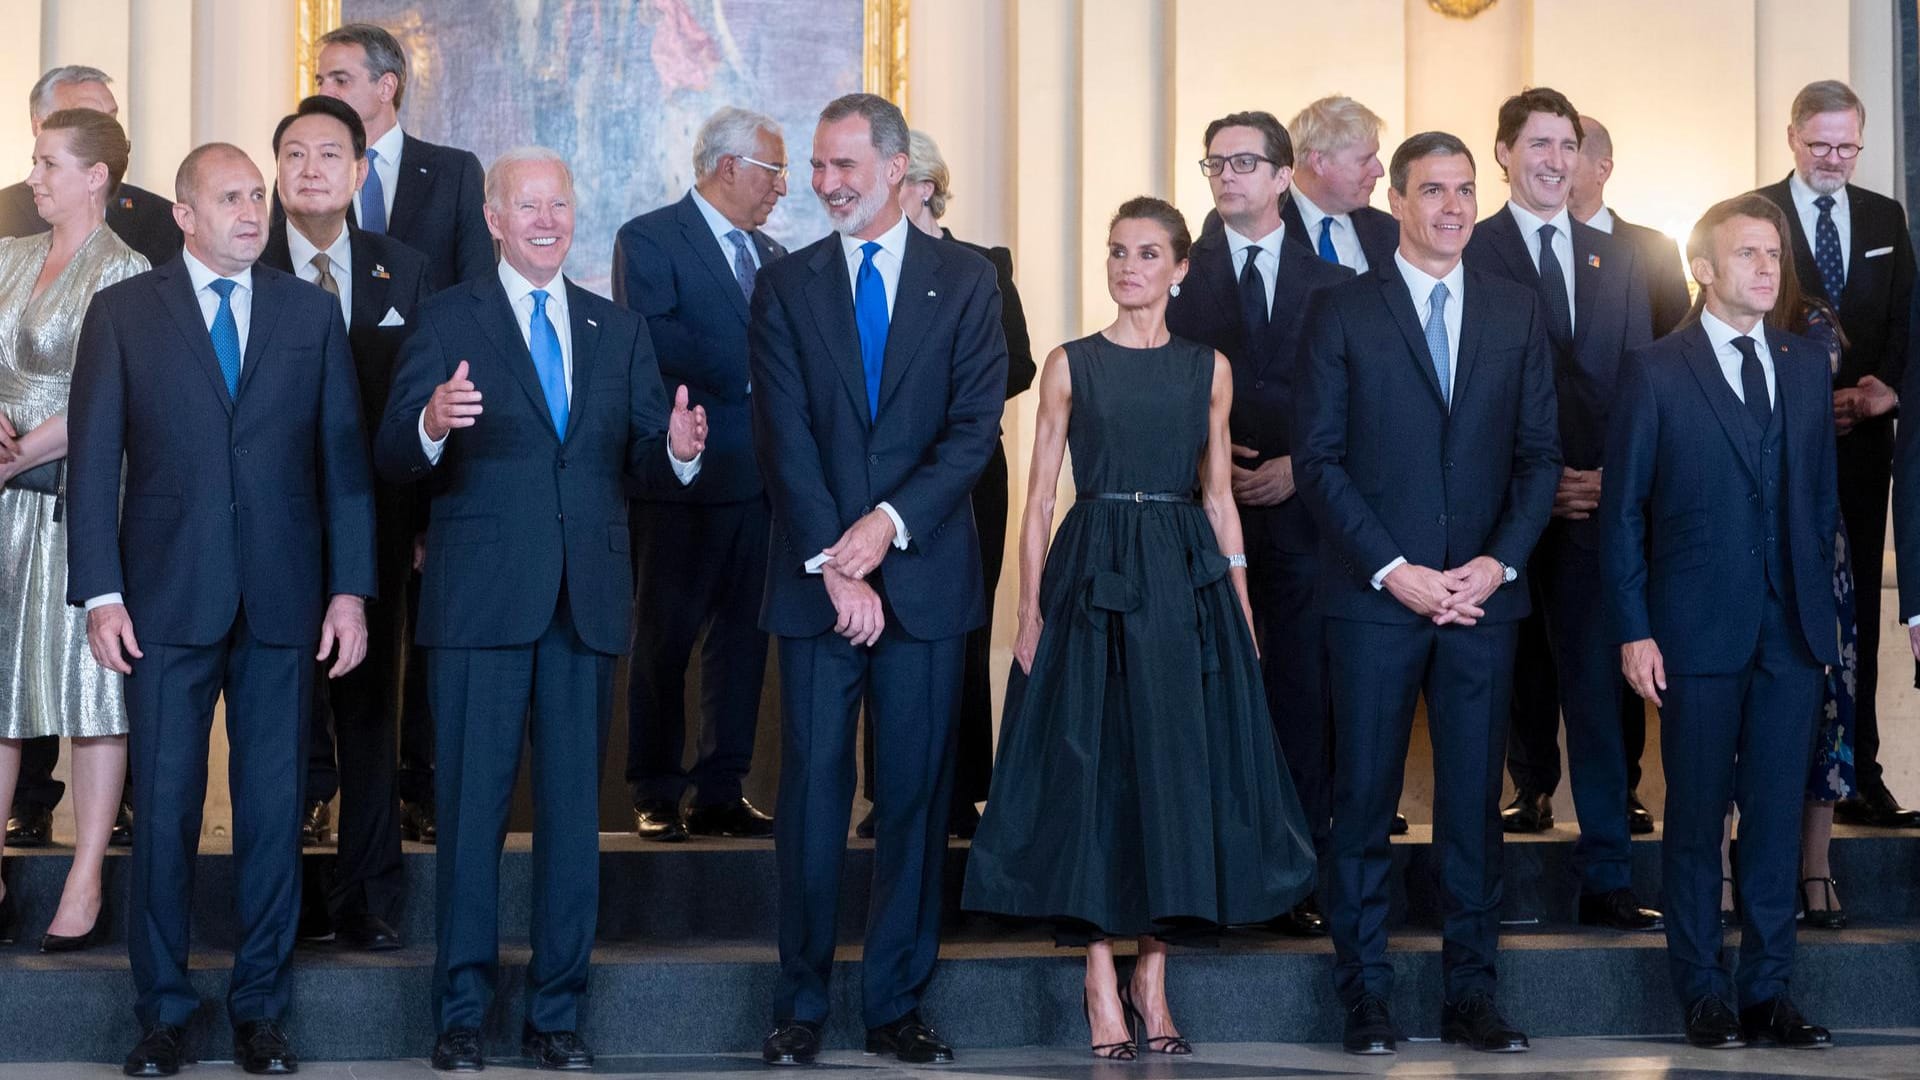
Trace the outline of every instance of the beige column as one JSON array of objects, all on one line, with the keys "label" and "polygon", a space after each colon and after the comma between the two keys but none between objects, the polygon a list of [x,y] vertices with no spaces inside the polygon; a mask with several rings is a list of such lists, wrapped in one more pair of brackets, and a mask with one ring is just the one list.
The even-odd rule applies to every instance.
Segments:
[{"label": "beige column", "polygon": [[42,70],[40,59],[40,34],[43,0],[0,0],[0,20],[9,30],[0,36],[0,186],[23,180],[29,170],[32,143],[27,102],[29,92]]},{"label": "beige column", "polygon": [[171,199],[176,166],[193,146],[193,32],[194,0],[130,0],[130,65],[120,98],[123,118],[130,118],[128,132],[134,148],[128,178],[136,184]]},{"label": "beige column", "polygon": [[1114,309],[1106,287],[1101,251],[1111,213],[1127,198],[1140,195],[1172,196],[1172,5],[1164,0],[1101,0],[1083,5],[1079,27],[1078,95],[1080,108],[1078,164],[1081,191],[1079,248],[1074,254],[1083,270],[1079,291],[1081,314],[1075,333],[1088,333],[1109,323]]},{"label": "beige column", "polygon": [[[1390,130],[1382,140],[1382,163],[1388,163],[1393,148],[1408,135],[1429,130],[1446,131],[1464,140],[1475,156],[1480,182],[1480,211],[1483,216],[1506,197],[1492,152],[1498,105],[1530,81],[1531,0],[1499,3],[1470,20],[1451,19],[1432,10],[1424,0],[1404,0],[1405,36],[1405,125]],[[1385,209],[1387,183],[1376,186],[1375,204]]]},{"label": "beige column", "polygon": [[231,142],[247,152],[266,175],[272,175],[271,137],[274,126],[292,108],[294,4],[256,0],[192,0],[193,18],[191,141],[197,145],[212,141]]}]

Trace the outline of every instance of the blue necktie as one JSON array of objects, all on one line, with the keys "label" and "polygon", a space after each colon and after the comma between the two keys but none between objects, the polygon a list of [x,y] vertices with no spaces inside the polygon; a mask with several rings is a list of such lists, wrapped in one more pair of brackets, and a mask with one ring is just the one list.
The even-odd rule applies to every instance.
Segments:
[{"label": "blue necktie", "polygon": [[872,258],[882,248],[877,242],[869,241],[861,245],[863,259],[856,277],[854,312],[864,368],[870,418],[877,417],[881,382],[890,321],[887,305],[884,282]]},{"label": "blue necktie", "polygon": [[733,247],[733,269],[736,280],[744,296],[750,301],[753,293],[756,271],[756,267],[746,241],[745,235],[738,229],[733,229],[726,234]]},{"label": "blue necktie", "polygon": [[1332,240],[1331,233],[1332,220],[1330,216],[1321,218],[1317,250],[1319,257],[1332,264],[1339,265],[1340,261]]},{"label": "blue necktie", "polygon": [[556,433],[564,440],[570,415],[564,361],[557,332],[545,309],[549,294],[544,290],[534,290],[530,294],[534,302],[529,335],[530,351]]},{"label": "blue necktie", "polygon": [[370,147],[366,152],[368,169],[361,193],[361,215],[359,224],[364,231],[380,234],[387,233],[387,215],[383,184],[376,166],[380,155]]},{"label": "blue necktie", "polygon": [[219,305],[210,329],[212,345],[230,397],[236,399],[241,370],[242,354],[235,315],[231,303],[231,294],[238,285],[234,280],[217,278],[208,285],[219,297]]},{"label": "blue necktie", "polygon": [[1432,364],[1436,374],[1443,400],[1449,404],[1451,391],[1449,375],[1450,358],[1448,333],[1445,321],[1445,307],[1449,294],[1445,283],[1436,283],[1430,296],[1430,310],[1425,326],[1425,337]]},{"label": "blue necktie", "polygon": [[1827,300],[1837,306],[1845,283],[1845,261],[1841,252],[1837,228],[1830,213],[1836,201],[1829,195],[1821,195],[1813,201],[1819,212],[1816,225],[1815,262],[1823,283]]}]

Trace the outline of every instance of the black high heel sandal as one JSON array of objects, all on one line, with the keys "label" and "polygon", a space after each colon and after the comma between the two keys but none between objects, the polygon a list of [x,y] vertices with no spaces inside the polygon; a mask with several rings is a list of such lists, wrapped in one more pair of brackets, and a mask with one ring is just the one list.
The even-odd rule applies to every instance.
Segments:
[{"label": "black high heel sandal", "polygon": [[[1119,1042],[1103,1044],[1091,1044],[1090,1049],[1093,1056],[1106,1060],[1121,1061],[1134,1061],[1137,1057],[1137,1046],[1131,1038]],[[1090,999],[1083,989],[1083,1013],[1087,1015],[1090,1032],[1092,1027]]]},{"label": "black high heel sandal", "polygon": [[1136,1043],[1146,1051],[1171,1056],[1187,1056],[1193,1053],[1193,1046],[1179,1035],[1154,1037],[1149,1036],[1145,1017],[1133,1004],[1129,982],[1120,984],[1119,997],[1128,1018],[1130,1032],[1136,1032]]},{"label": "black high heel sandal", "polygon": [[[1838,881],[1831,877],[1807,877],[1800,882],[1800,902],[1802,923],[1810,928],[1829,930],[1845,929],[1849,922],[1848,914],[1839,906],[1836,887]],[[1808,900],[1806,886],[1817,883],[1822,886],[1828,907],[1824,910],[1812,909]]]}]

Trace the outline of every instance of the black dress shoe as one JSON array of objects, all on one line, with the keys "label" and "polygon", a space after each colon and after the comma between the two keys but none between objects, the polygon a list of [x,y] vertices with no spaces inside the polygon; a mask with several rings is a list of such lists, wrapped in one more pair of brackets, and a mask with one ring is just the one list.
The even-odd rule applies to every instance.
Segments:
[{"label": "black dress shoe", "polygon": [[857,838],[869,840],[873,839],[875,834],[874,819],[874,811],[870,808],[855,827],[855,834]]},{"label": "black dress shoe", "polygon": [[428,802],[412,802],[402,801],[401,806],[400,823],[403,840],[431,844],[437,841],[437,827],[434,806]]},{"label": "black dress shoe", "polygon": [[888,1024],[867,1029],[864,1053],[871,1055],[891,1054],[902,1063],[919,1065],[951,1063],[954,1059],[952,1048],[921,1020],[916,1010]]},{"label": "black dress shoe", "polygon": [[[1847,914],[1841,907],[1836,892],[1837,880],[1830,877],[1823,878],[1812,877],[1803,879],[1801,883],[1801,904],[1800,917],[1803,925],[1813,929],[1836,930],[1843,929],[1850,923]],[[1817,909],[1810,907],[1809,885],[1818,887],[1824,895],[1825,908]]]},{"label": "black dress shoe", "polygon": [[1297,904],[1289,911],[1269,921],[1267,925],[1272,930],[1287,936],[1306,938],[1324,936],[1328,931],[1327,924],[1313,897],[1309,896]]},{"label": "black dress shoe", "polygon": [[330,807],[328,803],[315,801],[309,805],[302,819],[301,832],[301,843],[303,847],[313,847],[326,845],[330,842],[331,826]]},{"label": "black dress shoe", "polygon": [[763,1061],[769,1066],[789,1066],[810,1065],[816,1060],[820,1047],[820,1024],[796,1019],[780,1020],[763,1042]]},{"label": "black dress shoe", "polygon": [[1474,1050],[1497,1053],[1521,1052],[1531,1048],[1526,1035],[1505,1021],[1489,994],[1472,994],[1461,1002],[1444,1004],[1442,1011],[1441,1036],[1444,1043],[1464,1043]]},{"label": "black dress shoe", "polygon": [[1689,1044],[1704,1049],[1731,1049],[1745,1047],[1747,1043],[1739,1020],[1725,1002],[1713,995],[1704,995],[1688,1005],[1685,1016],[1685,1035]]},{"label": "black dress shoe", "polygon": [[131,848],[133,841],[133,827],[132,810],[130,804],[124,800],[120,804],[109,839],[109,846],[115,848]]},{"label": "black dress shoe", "polygon": [[135,1077],[152,1077],[171,1076],[178,1073],[183,1059],[185,1032],[181,1027],[165,1024],[156,1024],[146,1030],[124,1060],[122,1070],[125,1075]]},{"label": "black dress shoe", "polygon": [[522,1046],[523,1055],[533,1060],[538,1068],[566,1071],[590,1071],[594,1065],[594,1055],[585,1042],[573,1031],[565,1030],[541,1032],[528,1027],[523,1029]]},{"label": "black dress shoe", "polygon": [[1396,813],[1390,828],[1390,835],[1407,835],[1411,829],[1407,818],[1402,814]]},{"label": "black dress shoe", "polygon": [[1522,790],[1517,793],[1514,801],[1501,811],[1502,829],[1509,833],[1538,833],[1553,828],[1554,819],[1550,795]]},{"label": "black dress shoe", "polygon": [[242,1023],[235,1029],[234,1060],[246,1073],[260,1075],[287,1075],[298,1072],[298,1061],[291,1048],[284,1031],[276,1020],[259,1020]]},{"label": "black dress shoe", "polygon": [[1597,926],[1624,931],[1647,931],[1664,928],[1663,916],[1659,911],[1643,906],[1629,887],[1600,894],[1583,894],[1578,901],[1578,922],[1582,925]]},{"label": "black dress shoe", "polygon": [[1344,1022],[1343,1047],[1347,1053],[1358,1055],[1381,1055],[1397,1053],[1397,1035],[1386,1000],[1376,995],[1366,994],[1348,1008]]},{"label": "black dress shoe", "polygon": [[685,831],[695,835],[740,838],[769,838],[773,832],[773,818],[752,805],[744,796],[730,802],[691,808],[685,817]]},{"label": "black dress shoe", "polygon": [[429,1063],[433,1069],[444,1072],[469,1073],[482,1071],[484,1067],[479,1031],[471,1028],[454,1028],[441,1033],[437,1036]]},{"label": "black dress shoe", "polygon": [[1783,994],[1768,1001],[1743,1008],[1740,1013],[1740,1029],[1748,1041],[1768,1040],[1782,1047],[1798,1049],[1823,1049],[1832,1047],[1832,1036],[1828,1030],[1806,1020],[1788,996]]},{"label": "black dress shoe", "polygon": [[19,931],[20,919],[17,901],[13,888],[8,887],[6,894],[0,901],[0,945],[12,944],[17,941]]},{"label": "black dress shoe", "polygon": [[634,831],[642,839],[660,842],[680,842],[688,839],[689,833],[677,803],[661,799],[647,799],[636,802],[634,809]]},{"label": "black dress shoe", "polygon": [[28,807],[18,811],[6,823],[5,846],[19,848],[38,848],[50,845],[52,836],[52,816],[50,808]]},{"label": "black dress shoe", "polygon": [[1635,794],[1629,793],[1628,822],[1630,835],[1650,835],[1655,829],[1654,817]]},{"label": "black dress shoe", "polygon": [[1839,801],[1835,804],[1834,817],[1840,823],[1885,828],[1907,828],[1920,827],[1920,811],[1902,808],[1886,788],[1880,787]]},{"label": "black dress shoe", "polygon": [[334,924],[336,942],[365,951],[390,951],[404,948],[404,943],[400,932],[377,915],[363,912],[343,915]]},{"label": "black dress shoe", "polygon": [[971,802],[966,802],[952,809],[949,816],[948,831],[950,836],[960,839],[971,840],[975,836],[981,817],[980,813]]}]

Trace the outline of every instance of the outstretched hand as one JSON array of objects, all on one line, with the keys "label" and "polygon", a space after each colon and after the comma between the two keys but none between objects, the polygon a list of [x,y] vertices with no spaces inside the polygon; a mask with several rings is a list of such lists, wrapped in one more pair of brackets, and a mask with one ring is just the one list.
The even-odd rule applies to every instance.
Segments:
[{"label": "outstretched hand", "polygon": [[482,411],[481,393],[468,378],[469,366],[467,361],[461,360],[449,380],[436,387],[426,408],[424,426],[426,435],[436,443],[446,438],[452,429],[473,426]]},{"label": "outstretched hand", "polygon": [[680,462],[690,462],[704,450],[708,433],[708,422],[704,407],[696,405],[689,408],[688,388],[683,384],[678,387],[668,426],[669,447],[673,457]]}]

